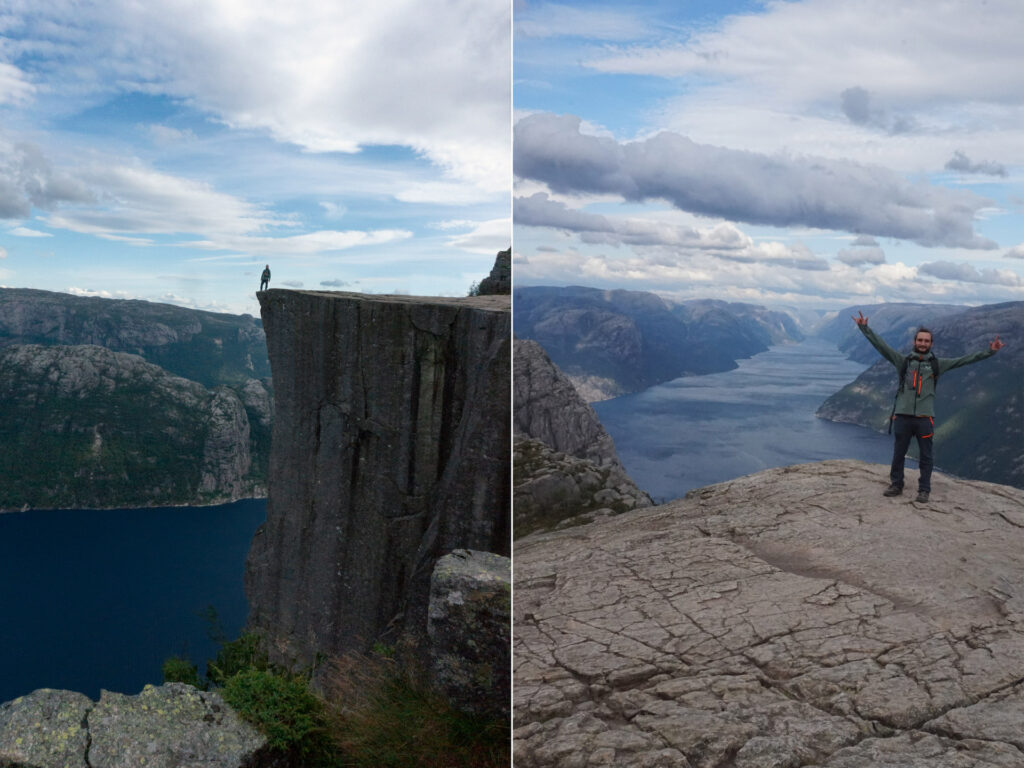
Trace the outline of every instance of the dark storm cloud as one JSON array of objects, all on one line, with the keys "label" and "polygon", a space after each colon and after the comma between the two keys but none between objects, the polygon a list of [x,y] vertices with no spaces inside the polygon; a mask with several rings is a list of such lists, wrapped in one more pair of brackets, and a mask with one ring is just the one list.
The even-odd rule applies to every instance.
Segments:
[{"label": "dark storm cloud", "polygon": [[570,209],[561,202],[550,199],[546,193],[536,193],[529,197],[521,197],[514,200],[513,218],[518,226],[554,227],[576,233],[583,242],[591,244],[604,243],[614,245],[652,246],[668,248],[674,260],[682,254],[701,252],[724,259],[745,263],[760,263],[805,270],[829,270],[829,264],[800,243],[790,247],[773,246],[759,247],[733,225],[721,225],[703,232],[690,227],[640,219],[626,219],[612,218]]},{"label": "dark storm cloud", "polygon": [[1002,164],[994,162],[982,162],[976,163],[972,162],[964,152],[956,150],[953,156],[945,165],[946,170],[951,170],[969,173],[974,173],[999,176],[1003,177],[1007,176],[1007,170]]},{"label": "dark storm cloud", "polygon": [[39,148],[30,144],[22,143],[14,146],[10,152],[0,155],[0,218],[22,218],[30,215],[32,206],[49,211],[61,202],[92,202],[94,197],[85,185],[69,176],[55,170]]},{"label": "dark storm cloud", "polygon": [[873,265],[877,265],[886,263],[886,258],[882,249],[876,246],[867,246],[840,250],[836,256],[837,260],[850,266]]},{"label": "dark storm cloud", "polygon": [[851,245],[856,246],[864,246],[875,247],[879,245],[876,239],[870,236],[864,235],[860,235],[852,241]]},{"label": "dark storm cloud", "polygon": [[973,232],[974,213],[992,202],[965,190],[952,190],[909,182],[887,169],[819,158],[774,156],[697,144],[682,135],[664,132],[646,140],[621,144],[613,139],[581,134],[579,117],[535,114],[521,119],[514,128],[514,171],[519,177],[544,182],[554,191],[619,195],[632,202],[663,198],[682,210],[736,221],[777,226],[805,226],[911,240],[922,245],[989,249],[997,244]]},{"label": "dark storm cloud", "polygon": [[921,264],[917,269],[920,273],[946,280],[953,280],[965,282],[1005,286],[1018,286],[1024,283],[1024,279],[1013,273],[1005,270],[983,269],[979,270],[967,263],[956,263],[944,261]]},{"label": "dark storm cloud", "polygon": [[871,118],[870,95],[868,91],[860,87],[853,87],[845,90],[840,94],[842,110],[847,117],[855,124],[867,124]]}]

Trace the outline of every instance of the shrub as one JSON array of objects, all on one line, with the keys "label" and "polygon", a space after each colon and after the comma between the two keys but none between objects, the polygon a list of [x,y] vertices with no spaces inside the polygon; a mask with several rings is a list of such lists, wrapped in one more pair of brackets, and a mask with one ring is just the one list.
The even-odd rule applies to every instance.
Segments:
[{"label": "shrub", "polygon": [[241,672],[252,669],[266,672],[269,668],[268,656],[261,646],[260,638],[252,633],[244,633],[236,640],[223,643],[215,659],[207,661],[206,676],[211,685],[220,687],[226,685],[229,679]]},{"label": "shrub", "polygon": [[288,754],[293,759],[302,759],[302,765],[326,765],[330,750],[324,730],[323,704],[310,690],[305,678],[255,669],[248,669],[229,678],[220,692],[226,701],[246,720],[254,725],[267,737],[269,748]]},{"label": "shrub", "polygon": [[173,656],[166,659],[162,666],[163,683],[181,682],[189,684],[197,688],[201,687],[199,679],[197,666],[187,659],[176,656]]}]

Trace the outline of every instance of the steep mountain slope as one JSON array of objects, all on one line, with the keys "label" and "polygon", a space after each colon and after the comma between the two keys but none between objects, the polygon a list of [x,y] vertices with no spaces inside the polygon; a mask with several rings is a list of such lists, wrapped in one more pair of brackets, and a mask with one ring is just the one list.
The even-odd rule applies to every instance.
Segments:
[{"label": "steep mountain slope", "polygon": [[851,318],[861,312],[870,319],[871,328],[888,340],[891,345],[897,348],[908,345],[915,331],[922,326],[930,327],[944,318],[964,311],[967,307],[954,305],[899,303],[882,304],[848,307],[839,311],[833,318],[819,327],[815,334],[833,342],[852,359],[865,363],[874,363],[877,354],[871,346],[863,343],[863,336],[856,327]]},{"label": "steep mountain slope", "polygon": [[618,512],[650,505],[651,498],[636,486],[619,461],[612,439],[604,429],[591,406],[582,399],[569,381],[535,341],[516,339],[514,343],[514,402],[513,502],[516,536],[555,526],[563,521],[600,510]]},{"label": "steep mountain slope", "polygon": [[632,392],[684,375],[709,373],[736,368],[735,361],[765,350],[771,344],[801,337],[793,322],[784,315],[749,305],[707,301],[671,305],[653,293],[619,290],[608,291],[582,287],[526,287],[514,289],[516,335],[538,341],[586,400],[591,402]]},{"label": "steep mountain slope", "polygon": [[15,345],[0,349],[0,445],[0,508],[81,508],[209,503],[235,499],[258,490],[250,475],[249,424],[242,400],[228,387],[209,388],[173,375],[139,357],[89,345],[61,346]]},{"label": "steep mountain slope", "polygon": [[[2,386],[19,403],[0,415],[8,449],[0,466],[1,505],[8,507],[41,506],[143,506],[155,504],[206,503],[265,493],[272,423],[269,365],[261,322],[249,316],[233,316],[141,301],[112,300],[25,289],[0,289],[0,351],[5,352]],[[240,424],[229,444],[235,455],[223,460],[246,466],[240,477],[233,471],[207,472],[199,446],[210,429],[217,430],[217,416],[211,411],[182,412],[177,427],[167,422],[166,382],[179,378],[207,393],[196,400],[240,403]],[[107,436],[109,446],[128,440],[127,456],[145,457],[148,464],[136,466],[112,448],[97,454],[77,451],[80,436],[85,434]],[[94,379],[97,364],[104,370],[105,382],[117,403],[105,403]],[[125,481],[123,474],[149,476],[152,462],[160,463],[152,482]],[[54,387],[38,387],[35,378],[42,368]],[[59,434],[71,441],[67,450],[59,449]],[[23,396],[35,397],[30,412]],[[245,446],[234,441],[241,433],[246,435]],[[117,354],[100,357],[97,347]],[[67,424],[52,421],[67,413]],[[157,370],[140,367],[143,360]],[[18,467],[32,468],[22,475]],[[177,439],[195,442],[187,446]]]},{"label": "steep mountain slope", "polygon": [[[992,358],[947,373],[939,380],[936,398],[935,436],[936,466],[960,476],[1024,487],[1024,445],[1022,441],[1024,390],[1024,301],[971,308],[936,318],[930,327],[934,334],[934,350],[938,357],[956,357],[986,348],[997,333],[1007,345]],[[856,329],[860,344],[850,352],[852,357],[879,361],[851,383],[825,401],[816,413],[833,421],[853,423],[884,431],[887,427],[897,383],[896,368],[882,358]],[[909,353],[910,333],[900,335],[883,335],[892,347]],[[865,311],[873,328],[874,318]]]}]

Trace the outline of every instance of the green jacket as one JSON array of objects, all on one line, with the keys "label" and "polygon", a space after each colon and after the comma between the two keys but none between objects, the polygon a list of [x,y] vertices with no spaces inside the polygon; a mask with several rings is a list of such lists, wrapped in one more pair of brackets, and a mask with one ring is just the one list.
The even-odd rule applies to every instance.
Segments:
[{"label": "green jacket", "polygon": [[[923,356],[911,352],[903,389],[898,393],[895,404],[894,414],[934,417],[935,382],[931,365],[928,361],[930,354]],[[906,356],[893,349],[871,329],[866,325],[859,325],[860,330],[874,347],[899,370]],[[992,350],[988,349],[956,358],[937,358],[939,376],[950,370],[986,359],[996,353]]]}]

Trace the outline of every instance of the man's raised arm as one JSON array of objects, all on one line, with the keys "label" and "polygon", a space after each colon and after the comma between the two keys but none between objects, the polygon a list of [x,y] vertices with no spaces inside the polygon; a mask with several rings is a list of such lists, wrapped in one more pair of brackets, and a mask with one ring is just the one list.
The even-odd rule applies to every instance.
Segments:
[{"label": "man's raised arm", "polygon": [[969,354],[958,358],[938,358],[940,374],[958,367],[959,367],[984,360],[992,356],[1005,345],[997,335],[993,341],[989,343],[988,349]]},{"label": "man's raised arm", "polygon": [[860,310],[857,315],[852,318],[860,330],[871,344],[875,347],[878,352],[895,366],[899,368],[903,362],[904,356],[892,348],[868,326],[868,318],[864,316]]}]

